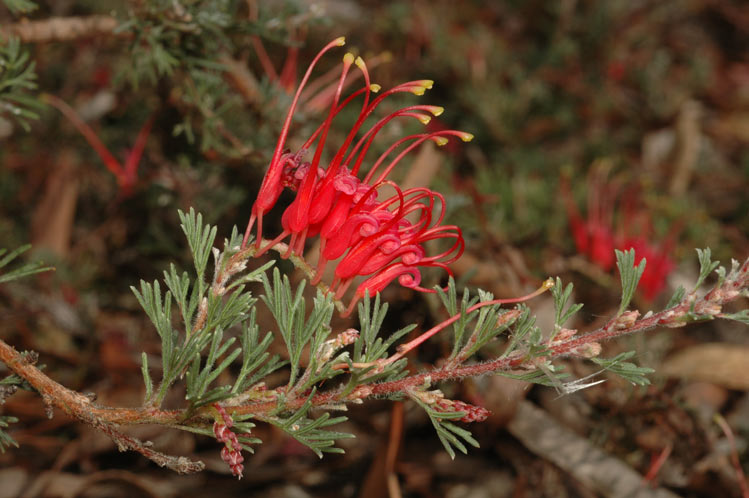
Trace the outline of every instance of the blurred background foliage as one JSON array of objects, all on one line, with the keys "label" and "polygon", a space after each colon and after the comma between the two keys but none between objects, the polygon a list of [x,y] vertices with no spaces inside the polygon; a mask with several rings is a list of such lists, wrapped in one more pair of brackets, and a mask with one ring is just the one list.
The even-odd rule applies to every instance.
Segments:
[{"label": "blurred background foliage", "polygon": [[[2,336],[77,366],[60,374],[73,388],[88,384],[94,371],[81,366],[81,354],[108,371],[133,368],[128,346],[143,341],[157,347],[147,332],[137,331],[137,305],[127,289],[139,279],[155,279],[171,261],[188,261],[175,210],[193,207],[228,235],[233,225],[244,226],[296,82],[315,53],[329,40],[345,34],[348,48],[368,61],[373,80],[385,88],[410,79],[434,79],[435,86],[418,102],[445,106],[447,111],[428,126],[463,129],[476,135],[470,144],[449,144],[437,155],[422,150],[399,174],[415,172],[447,195],[449,219],[464,228],[469,248],[456,274],[499,295],[517,295],[552,273],[574,280],[592,322],[618,299],[614,273],[589,249],[599,228],[611,233],[611,244],[643,236],[653,253],[667,258],[669,286],[695,276],[693,247],[711,247],[716,259],[744,258],[749,250],[749,17],[739,0],[605,1],[328,1],[324,2],[211,0],[53,1],[2,0],[0,7],[0,245],[11,248],[30,241],[58,271],[41,279],[45,298],[22,304],[30,290],[0,291],[18,310],[0,329]],[[101,157],[66,116],[40,96],[50,93],[70,105],[116,159],[124,165],[145,122],[154,119],[131,192],[123,191]],[[293,135],[303,140],[320,123],[327,103],[324,93],[307,96],[295,118]],[[75,16],[91,22],[82,32],[29,31],[30,24]],[[395,122],[375,145],[382,150],[415,124]],[[334,123],[331,140],[339,144],[356,116],[344,114]],[[325,57],[314,74],[322,75],[339,64],[339,54]],[[640,300],[647,306],[669,299],[666,291]],[[424,315],[395,303],[408,322]],[[411,299],[411,293],[389,288],[387,298]],[[575,232],[575,210],[584,224]]]}]

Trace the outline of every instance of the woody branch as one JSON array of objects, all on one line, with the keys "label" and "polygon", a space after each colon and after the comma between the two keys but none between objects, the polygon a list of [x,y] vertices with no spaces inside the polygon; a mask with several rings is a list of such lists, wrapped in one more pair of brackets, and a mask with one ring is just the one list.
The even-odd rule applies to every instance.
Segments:
[{"label": "woody branch", "polygon": [[[157,462],[184,471],[195,471],[200,463],[179,461],[162,454],[148,455],[154,451],[116,431],[114,426],[123,425],[154,424],[174,427],[205,424],[211,420],[210,406],[190,412],[186,409],[176,410],[163,410],[151,407],[130,408],[101,406],[88,397],[64,387],[36,368],[27,355],[19,352],[0,339],[0,361],[39,392],[47,404],[60,409],[69,415],[108,434],[122,447],[138,451]],[[601,328],[562,342],[547,344],[548,354],[543,358],[551,360],[576,354],[583,347],[618,337],[661,327],[680,327],[695,319],[703,320],[722,317],[724,305],[740,298],[749,288],[749,258],[740,267],[734,279],[728,279],[699,298],[693,293],[686,295],[680,303],[666,310],[640,317],[638,311],[629,311],[611,320]],[[482,363],[437,368],[398,380],[370,385],[361,385],[348,394],[335,390],[317,394],[309,400],[313,406],[324,406],[332,403],[351,402],[403,392],[425,384],[478,376],[489,373],[536,370],[535,358],[517,353]],[[237,414],[251,414],[259,419],[273,411],[279,411],[277,396],[283,388],[266,392],[264,400],[236,405],[226,402],[227,411]],[[282,409],[291,411],[300,408],[308,399],[302,395],[285,399]]]},{"label": "woody branch", "polygon": [[94,15],[82,17],[58,17],[36,21],[29,21],[25,20],[17,23],[7,24],[0,27],[0,41],[6,41],[11,37],[18,37],[22,42],[31,43],[41,43],[57,41],[72,41],[77,39],[103,35],[112,36],[127,36],[126,32],[118,35],[114,32],[119,23],[114,17],[103,15]]}]

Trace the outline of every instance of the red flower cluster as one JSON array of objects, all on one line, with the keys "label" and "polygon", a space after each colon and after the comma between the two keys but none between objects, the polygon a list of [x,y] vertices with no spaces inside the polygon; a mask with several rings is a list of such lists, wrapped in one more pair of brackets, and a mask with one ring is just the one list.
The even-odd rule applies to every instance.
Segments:
[{"label": "red flower cluster", "polygon": [[221,421],[215,421],[213,428],[216,440],[225,444],[221,451],[221,459],[230,467],[232,474],[240,479],[242,478],[244,456],[241,455],[242,448],[235,433],[230,429],[233,425],[233,420],[224,409],[217,402],[213,406],[217,411],[221,417]]},{"label": "red flower cluster", "polygon": [[[366,277],[358,287],[345,314],[349,314],[358,300],[367,292],[375,295],[396,278],[403,286],[426,292],[433,292],[420,286],[422,267],[435,267],[450,271],[447,265],[457,259],[465,249],[461,229],[453,225],[442,225],[445,203],[443,195],[426,188],[403,189],[387,178],[399,162],[409,153],[428,140],[443,146],[451,135],[467,142],[473,138],[471,134],[455,130],[443,130],[406,136],[396,141],[372,163],[362,180],[359,176],[369,149],[380,131],[395,118],[414,118],[425,124],[443,112],[443,108],[429,105],[413,105],[396,110],[365,129],[365,122],[388,95],[406,92],[421,95],[434,84],[429,79],[403,83],[374,97],[381,87],[371,84],[365,62],[349,53],[344,56],[338,85],[328,114],[323,123],[296,152],[284,150],[292,119],[302,91],[314,67],[323,54],[332,48],[345,44],[342,37],[327,44],[309,66],[294,96],[272,158],[251,213],[243,243],[245,247],[256,222],[258,255],[289,236],[289,254],[302,255],[306,239],[320,236],[320,250],[315,283],[319,281],[328,262],[337,261],[331,290],[339,300],[357,277]],[[363,100],[358,118],[340,146],[330,154],[332,158],[324,168],[321,163],[332,121],[342,110],[357,99]],[[262,248],[263,218],[275,205],[284,187],[296,192],[296,197],[285,210],[282,217],[283,232]],[[352,65],[356,65],[363,75],[366,84],[343,99],[341,93]],[[435,256],[426,256],[424,243],[437,239],[452,239],[451,248]],[[310,162],[305,159],[314,144],[314,153]]]},{"label": "red flower cluster", "polygon": [[652,302],[665,287],[668,276],[676,266],[669,256],[673,243],[673,233],[663,243],[652,243],[648,236],[651,232],[651,224],[648,212],[636,209],[633,201],[637,195],[628,196],[626,204],[619,214],[618,230],[614,228],[614,204],[617,193],[595,181],[589,183],[588,207],[585,220],[581,215],[572,197],[567,183],[563,180],[563,193],[566,202],[569,221],[577,251],[603,270],[609,272],[615,264],[615,249],[624,250],[635,249],[636,265],[645,257],[647,263],[639,284],[645,299]]}]

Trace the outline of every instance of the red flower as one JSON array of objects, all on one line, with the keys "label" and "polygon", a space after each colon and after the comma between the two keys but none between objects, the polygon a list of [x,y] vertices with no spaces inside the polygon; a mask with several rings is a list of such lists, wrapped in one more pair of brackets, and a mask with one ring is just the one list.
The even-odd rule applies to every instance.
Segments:
[{"label": "red flower", "polygon": [[[290,125],[302,91],[314,67],[323,54],[332,48],[345,44],[341,37],[325,46],[313,60],[298,87],[287,115],[275,150],[251,213],[243,242],[244,248],[257,221],[257,255],[289,236],[288,254],[302,255],[307,238],[317,236],[321,238],[318,268],[313,283],[318,283],[328,262],[338,260],[331,289],[339,300],[357,277],[367,277],[357,288],[346,314],[365,293],[376,294],[396,278],[403,286],[426,292],[433,292],[420,286],[422,267],[438,267],[450,272],[447,266],[463,253],[464,243],[460,229],[453,225],[442,225],[445,201],[442,195],[427,188],[402,189],[387,177],[406,155],[428,140],[444,146],[451,135],[466,141],[473,139],[471,134],[454,130],[443,130],[406,136],[396,141],[372,163],[362,180],[359,176],[370,148],[380,131],[395,118],[414,118],[425,124],[443,112],[443,108],[429,105],[413,105],[396,110],[365,129],[365,122],[385,99],[393,94],[406,92],[421,95],[434,84],[429,80],[410,81],[396,86],[374,97],[381,87],[371,84],[365,62],[349,53],[344,56],[339,82],[326,119],[296,153],[285,149]],[[321,164],[332,120],[346,107],[358,99],[362,100],[358,118],[340,146],[331,152],[332,158],[325,168]],[[282,214],[282,233],[262,248],[263,218],[275,205],[284,186],[296,192],[296,197]],[[356,65],[364,77],[365,85],[342,99],[341,94],[351,65]],[[423,244],[434,239],[452,239],[451,248],[435,256],[427,256]],[[313,158],[307,162],[306,155],[314,148]]]},{"label": "red flower", "polygon": [[70,106],[57,97],[49,94],[43,94],[43,100],[52,105],[62,112],[86,139],[99,156],[107,168],[115,177],[122,196],[129,197],[133,192],[137,179],[137,171],[154,119],[153,115],[144,123],[139,132],[132,149],[126,155],[124,165],[114,157],[89,125],[82,120]]},{"label": "red flower", "polygon": [[588,210],[586,220],[581,216],[573,199],[566,178],[562,179],[562,193],[566,204],[569,221],[577,251],[603,270],[610,271],[615,263],[615,249],[624,250],[635,248],[636,265],[645,257],[646,267],[639,284],[645,299],[651,301],[656,298],[665,287],[668,276],[675,266],[669,255],[673,244],[674,231],[666,238],[666,242],[654,243],[649,240],[652,229],[648,212],[637,207],[637,196],[633,188],[620,204],[618,210],[619,228],[615,232],[614,223],[616,190],[603,184],[601,178],[595,178],[589,182]]}]

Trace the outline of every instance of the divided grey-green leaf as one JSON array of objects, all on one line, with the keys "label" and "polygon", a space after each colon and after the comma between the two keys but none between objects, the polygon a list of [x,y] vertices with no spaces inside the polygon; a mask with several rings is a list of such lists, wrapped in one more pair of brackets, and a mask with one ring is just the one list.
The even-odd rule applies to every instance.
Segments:
[{"label": "divided grey-green leaf", "polygon": [[632,363],[625,361],[635,356],[635,351],[629,351],[618,354],[615,358],[591,358],[591,361],[597,364],[616,375],[621,377],[634,384],[642,386],[651,384],[646,375],[652,374],[655,370],[645,367],[640,367]]},{"label": "divided grey-green leaf", "polygon": [[711,258],[711,248],[699,249],[698,247],[696,250],[700,267],[700,272],[696,283],[693,289],[694,293],[703,284],[705,280],[720,264],[719,262],[713,262]]},{"label": "divided grey-green leaf", "polygon": [[192,254],[197,275],[199,280],[203,279],[205,271],[211,252],[217,231],[217,227],[207,224],[203,226],[203,219],[201,213],[196,214],[193,208],[190,208],[189,213],[178,212],[181,222],[181,226],[186,237]]},{"label": "divided grey-green leaf", "polygon": [[646,260],[644,257],[636,267],[635,265],[635,250],[632,248],[626,251],[615,250],[617,265],[620,273],[622,288],[622,297],[620,306],[617,315],[618,316],[626,311],[635,292],[646,266]]},{"label": "divided grey-green leaf", "polygon": [[574,287],[572,283],[563,286],[561,279],[556,276],[555,284],[551,290],[555,306],[555,326],[549,339],[550,343],[559,331],[569,319],[582,309],[583,304],[579,304],[573,303],[568,306]]},{"label": "divided grey-green leaf", "polygon": [[4,429],[8,428],[9,424],[18,422],[18,419],[16,417],[8,416],[0,416],[0,453],[4,453],[6,449],[11,446],[18,447],[18,444]]},{"label": "divided grey-green leaf", "polygon": [[[20,267],[2,274],[0,274],[0,283],[3,283],[18,279],[38,273],[53,270],[51,267],[46,267],[40,262],[32,262],[21,265]],[[0,268],[4,268],[20,255],[30,249],[32,245],[26,244],[6,254],[8,249],[0,248]]]}]

